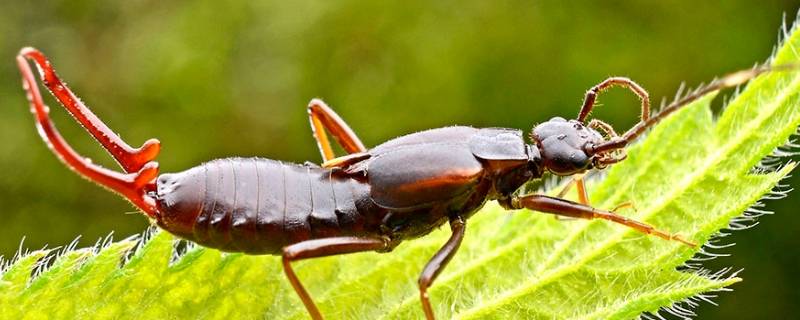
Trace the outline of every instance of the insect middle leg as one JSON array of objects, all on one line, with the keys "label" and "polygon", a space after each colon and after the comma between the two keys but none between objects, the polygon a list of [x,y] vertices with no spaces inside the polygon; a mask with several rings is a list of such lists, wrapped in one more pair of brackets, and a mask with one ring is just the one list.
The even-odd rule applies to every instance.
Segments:
[{"label": "insect middle leg", "polygon": [[350,253],[370,251],[389,251],[392,247],[392,242],[387,238],[334,237],[321,239],[309,240],[290,245],[283,249],[283,264],[284,270],[291,284],[305,306],[311,317],[315,320],[323,319],[321,313],[304,287],[292,269],[291,262],[305,259],[329,256]]},{"label": "insect middle leg", "polygon": [[366,151],[366,149],[361,141],[343,119],[336,114],[326,103],[319,99],[312,99],[308,106],[309,118],[313,134],[318,144],[324,163],[336,158],[328,138],[327,131],[329,131],[346,152],[350,154]]},{"label": "insect middle leg", "polygon": [[598,209],[578,203],[563,199],[534,194],[515,198],[511,202],[512,208],[521,209],[525,208],[547,213],[570,217],[586,219],[601,219],[624,225],[643,233],[653,235],[661,238],[667,240],[677,241],[694,248],[696,244],[678,235],[659,230],[652,226],[617,214],[613,212]]},{"label": "insect middle leg", "polygon": [[437,277],[456,253],[464,237],[466,225],[464,221],[459,217],[450,220],[451,229],[452,233],[450,238],[445,244],[431,259],[426,265],[421,274],[418,283],[422,305],[427,319],[431,320],[435,319],[427,291]]}]

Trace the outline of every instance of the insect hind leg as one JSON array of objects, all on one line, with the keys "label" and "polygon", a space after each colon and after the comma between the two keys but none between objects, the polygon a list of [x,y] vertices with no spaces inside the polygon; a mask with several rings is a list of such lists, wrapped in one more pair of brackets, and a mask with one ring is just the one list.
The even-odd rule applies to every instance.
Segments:
[{"label": "insect hind leg", "polygon": [[361,141],[343,119],[336,114],[326,103],[319,99],[312,99],[308,106],[308,113],[313,135],[314,135],[323,158],[323,162],[327,162],[335,158],[335,155],[328,137],[328,131],[345,150],[350,154],[367,151]]},{"label": "insect hind leg", "polygon": [[308,292],[304,287],[295,273],[290,262],[306,259],[336,255],[368,251],[388,251],[393,247],[390,239],[378,238],[354,237],[333,237],[303,241],[288,246],[283,249],[283,263],[284,271],[291,284],[303,303],[312,319],[317,320],[322,320],[322,315]]}]

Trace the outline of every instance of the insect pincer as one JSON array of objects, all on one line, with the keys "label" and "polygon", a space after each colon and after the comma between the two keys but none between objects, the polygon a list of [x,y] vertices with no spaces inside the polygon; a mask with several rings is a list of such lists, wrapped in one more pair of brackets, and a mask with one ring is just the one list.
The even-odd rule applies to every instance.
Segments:
[{"label": "insect pincer", "polygon": [[603,135],[575,120],[568,120],[559,117],[555,117],[534,127],[531,137],[539,148],[544,166],[551,172],[557,175],[571,175],[591,169],[593,165],[592,155],[586,153],[585,148],[586,144],[595,144],[603,141]]}]

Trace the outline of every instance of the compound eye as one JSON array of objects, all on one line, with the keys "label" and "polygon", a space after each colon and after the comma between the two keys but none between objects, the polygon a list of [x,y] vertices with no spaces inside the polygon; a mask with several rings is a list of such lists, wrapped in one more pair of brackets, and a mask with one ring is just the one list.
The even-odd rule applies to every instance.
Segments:
[{"label": "compound eye", "polygon": [[542,158],[544,163],[548,170],[558,175],[569,175],[587,170],[591,165],[591,158],[584,152],[580,149],[571,146],[556,138],[544,140],[542,151]]},{"label": "compound eye", "polygon": [[569,154],[567,162],[571,165],[570,166],[576,170],[581,170],[586,168],[591,162],[588,156],[582,151],[577,149],[573,149]]}]

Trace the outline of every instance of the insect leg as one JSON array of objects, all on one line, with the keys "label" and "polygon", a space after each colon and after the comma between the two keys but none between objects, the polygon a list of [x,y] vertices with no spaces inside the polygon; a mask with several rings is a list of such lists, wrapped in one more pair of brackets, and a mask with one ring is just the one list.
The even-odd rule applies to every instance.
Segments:
[{"label": "insect leg", "polygon": [[[591,206],[588,195],[585,185],[585,181],[584,176],[581,176],[577,178],[572,178],[556,196],[556,198],[562,198],[566,195],[573,185],[577,187],[578,197],[578,201],[579,203],[587,206]],[[616,212],[621,209],[626,208],[636,209],[632,202],[624,202],[609,210],[611,212]],[[558,220],[564,219],[568,220],[569,219],[561,215],[554,215]]]},{"label": "insect leg", "polygon": [[[564,198],[569,191],[572,187],[576,187],[578,195],[578,202],[585,205],[590,206],[588,195],[582,175],[578,177],[572,177],[556,196],[558,198]],[[558,215],[554,215],[556,220],[570,220],[575,219]]]},{"label": "insect leg", "polygon": [[283,264],[284,270],[291,284],[295,290],[313,319],[317,320],[322,319],[321,314],[308,293],[294,272],[291,266],[291,262],[310,258],[314,258],[342,254],[369,251],[383,251],[391,249],[391,241],[387,238],[334,237],[336,238],[329,238],[309,240],[290,245],[283,249]]},{"label": "insect leg", "polygon": [[561,190],[556,196],[556,197],[560,198],[564,198],[571,188],[575,185],[576,179],[574,178],[570,178],[569,180],[564,186]]},{"label": "insect leg", "polygon": [[[696,244],[678,235],[665,232],[657,229],[652,226],[617,214],[613,212],[598,209],[585,205],[563,199],[540,195],[528,195],[512,199],[512,207],[518,209],[525,208],[542,212],[571,217],[586,219],[601,219],[624,225],[646,234],[654,235],[663,239],[677,241],[694,248]],[[623,206],[628,206],[624,203]]]},{"label": "insect leg", "polygon": [[[94,164],[89,160],[77,154],[61,136],[49,117],[49,109],[44,103],[30,66],[26,60],[26,57],[33,59],[39,64],[44,79],[52,85],[56,83],[53,91],[73,98],[77,101],[73,94],[60,82],[54,82],[54,73],[50,65],[41,53],[31,48],[25,48],[17,57],[17,62],[23,78],[23,86],[27,93],[40,135],[54,153],[70,168],[86,178],[112,190],[122,195],[151,217],[155,217],[155,200],[145,194],[158,174],[158,166],[156,162],[149,161],[144,164],[131,167],[131,169],[137,167],[136,172],[123,173],[112,171]],[[75,117],[81,119],[90,125],[96,125],[99,121],[95,122],[96,118],[83,105],[73,103],[72,107],[79,112]],[[114,141],[108,136],[99,136],[98,141]],[[104,126],[99,129],[95,126],[93,130],[109,130]],[[108,149],[114,154],[115,149]],[[108,140],[100,140],[104,137]],[[155,146],[157,152],[157,142]]]},{"label": "insect leg", "polygon": [[[138,171],[149,162],[155,159],[160,149],[160,142],[155,139],[148,140],[139,148],[133,148],[126,143],[85,106],[81,100],[66,86],[58,76],[45,55],[33,48],[28,47],[21,50],[17,59],[21,70],[25,68],[30,69],[24,59],[29,59],[36,63],[41,78],[48,89],[80,124],[106,149],[123,168],[128,173]],[[33,81],[29,86],[34,87]]]},{"label": "insect leg", "polygon": [[313,134],[317,142],[323,158],[323,163],[336,158],[328,138],[327,131],[329,131],[341,146],[349,153],[364,152],[366,149],[363,144],[343,119],[336,114],[326,103],[319,99],[312,99],[308,106],[309,119],[311,124]]},{"label": "insect leg", "polygon": [[465,223],[460,217],[451,220],[450,222],[452,233],[450,238],[445,244],[431,259],[426,265],[421,274],[418,281],[420,296],[424,311],[427,319],[432,320],[435,318],[429,299],[427,290],[436,278],[456,253],[463,239],[465,232]]},{"label": "insect leg", "polygon": [[558,194],[556,197],[559,198],[563,198],[574,185],[577,189],[578,197],[578,202],[584,205],[590,206],[588,194],[585,185],[584,177],[582,176],[572,178],[564,187]]},{"label": "insect leg", "polygon": [[627,88],[640,97],[641,101],[641,120],[645,121],[649,118],[650,112],[650,104],[649,95],[646,90],[635,82],[628,78],[622,77],[611,77],[596,85],[587,91],[582,108],[581,109],[577,121],[584,122],[586,118],[593,108],[595,104],[597,96],[599,93],[613,86],[619,86]]}]

